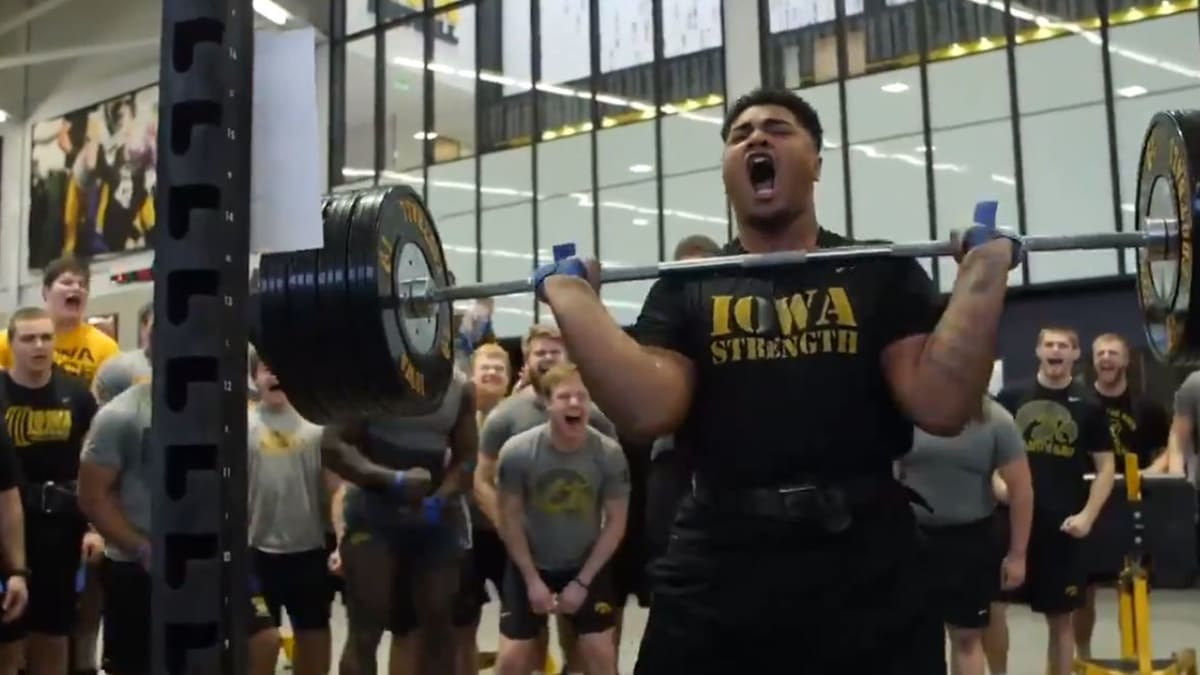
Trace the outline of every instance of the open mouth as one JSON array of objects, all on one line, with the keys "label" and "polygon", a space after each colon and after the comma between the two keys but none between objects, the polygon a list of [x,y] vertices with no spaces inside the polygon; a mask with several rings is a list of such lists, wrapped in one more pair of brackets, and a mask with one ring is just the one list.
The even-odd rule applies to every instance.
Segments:
[{"label": "open mouth", "polygon": [[773,195],[775,184],[775,178],[776,172],[773,158],[769,154],[763,153],[752,153],[747,158],[748,171],[751,184],[755,198],[768,199]]},{"label": "open mouth", "polygon": [[1046,363],[1051,366],[1056,366],[1054,367],[1061,366],[1064,362],[1064,360],[1060,358],[1046,358]]},{"label": "open mouth", "polygon": [[82,308],[83,301],[82,296],[76,295],[72,295],[65,298],[65,304],[69,309],[78,310]]},{"label": "open mouth", "polygon": [[574,428],[582,425],[584,419],[582,414],[568,414],[564,416],[564,420],[568,426]]}]

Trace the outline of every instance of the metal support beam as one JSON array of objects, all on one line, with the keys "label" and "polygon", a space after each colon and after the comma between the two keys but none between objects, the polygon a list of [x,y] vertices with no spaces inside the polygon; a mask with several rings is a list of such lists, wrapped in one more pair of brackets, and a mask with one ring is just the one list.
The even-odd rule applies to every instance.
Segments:
[{"label": "metal support beam", "polygon": [[72,0],[44,0],[36,4],[8,19],[0,23],[0,35],[4,35],[22,27],[31,22],[49,13]]},{"label": "metal support beam", "polygon": [[249,234],[254,15],[250,0],[163,0],[158,145],[160,236],[156,244],[154,265],[153,406],[148,452],[152,478],[152,619],[149,645],[152,675],[246,675],[250,584],[247,544],[246,374],[247,370]]}]

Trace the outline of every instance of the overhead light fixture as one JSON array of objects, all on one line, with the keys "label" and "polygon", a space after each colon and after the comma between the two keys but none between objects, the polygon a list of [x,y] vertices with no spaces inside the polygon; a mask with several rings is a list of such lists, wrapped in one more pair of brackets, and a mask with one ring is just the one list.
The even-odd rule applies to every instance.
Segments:
[{"label": "overhead light fixture", "polygon": [[645,226],[649,225],[649,220],[642,218],[636,218],[631,222],[636,226]]},{"label": "overhead light fixture", "polygon": [[639,174],[649,173],[649,172],[653,171],[653,166],[648,164],[635,164],[630,166],[628,170],[632,173]]},{"label": "overhead light fixture", "polygon": [[928,147],[924,146],[918,146],[913,149],[917,152],[924,153],[930,151],[935,151],[937,146],[932,146]]},{"label": "overhead light fixture", "polygon": [[1127,98],[1133,98],[1147,93],[1147,89],[1138,85],[1133,85],[1131,86],[1123,87],[1116,90],[1116,93],[1121,96]]},{"label": "overhead light fixture", "polygon": [[427,132],[422,131],[418,131],[413,134],[413,138],[417,140],[431,140],[435,139],[439,137],[438,133],[433,131]]},{"label": "overhead light fixture", "polygon": [[0,123],[4,123],[8,121],[10,117],[8,111],[0,110]]},{"label": "overhead light fixture", "polygon": [[273,23],[280,26],[285,25],[291,16],[287,10],[272,0],[253,0],[253,7],[254,11],[264,18]]},{"label": "overhead light fixture", "polygon": [[908,84],[898,82],[882,85],[881,90],[887,93],[901,93],[906,91],[910,88]]}]

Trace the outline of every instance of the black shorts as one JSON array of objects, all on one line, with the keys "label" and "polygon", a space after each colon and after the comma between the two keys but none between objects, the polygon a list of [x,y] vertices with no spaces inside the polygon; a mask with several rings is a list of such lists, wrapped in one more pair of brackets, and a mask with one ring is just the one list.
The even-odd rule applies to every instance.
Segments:
[{"label": "black shorts", "polygon": [[323,548],[303,552],[278,554],[257,550],[253,551],[253,567],[260,584],[260,590],[275,627],[281,626],[281,609],[286,609],[293,629],[297,631],[316,631],[329,629],[333,596],[333,588],[328,567],[328,552]]},{"label": "black shorts", "polygon": [[11,624],[0,624],[0,644],[22,640],[29,632],[53,636],[68,636],[72,631],[76,617],[78,600],[77,577],[81,572],[81,540],[87,526],[78,518],[58,516],[28,516],[25,526],[26,554],[30,575],[27,580],[29,603],[24,615]]},{"label": "black shorts", "polygon": [[[125,675],[148,675],[150,671],[151,605],[151,579],[139,563],[121,562],[105,559],[100,570],[105,596],[111,600],[105,603],[103,613],[103,651],[102,666],[105,671]],[[273,627],[271,617],[261,596],[252,597],[248,628],[251,636]]]},{"label": "black shorts", "polygon": [[[544,630],[547,624],[547,616],[535,614],[529,603],[526,585],[522,576],[515,566],[510,564],[506,570],[501,593],[501,608],[500,633],[506,638],[512,640],[532,640]],[[598,633],[611,629],[615,624],[615,607],[612,583],[607,569],[602,569],[591,582],[586,599],[575,614],[564,617],[579,635]],[[560,593],[578,573],[577,569],[570,570],[541,571],[541,578],[553,593]]]},{"label": "black shorts", "polygon": [[486,585],[490,580],[499,593],[502,587],[505,570],[508,564],[507,552],[495,529],[475,528],[472,535],[472,546],[462,567],[462,578],[459,591],[456,597],[453,618],[455,627],[464,627],[473,625],[479,622],[482,612],[482,607],[490,601]]},{"label": "black shorts", "polygon": [[898,498],[881,498],[881,504],[855,512],[853,525],[834,535],[814,523],[793,523],[719,513],[686,497],[675,523],[667,553],[651,567],[656,590],[636,663],[635,675],[709,674],[779,670],[779,664],[802,659],[804,672],[825,673],[843,672],[851,661],[855,671],[877,675],[944,675],[944,632],[939,618],[928,601],[931,569],[909,504]]},{"label": "black shorts", "polygon": [[945,624],[960,628],[984,628],[989,624],[991,604],[999,597],[1002,553],[996,545],[992,517],[984,519],[966,524],[923,527],[933,575],[931,597]]},{"label": "black shorts", "polygon": [[1059,615],[1069,613],[1083,607],[1088,577],[1081,554],[1083,542],[1060,530],[1064,517],[1050,516],[1035,513],[1031,530],[1026,563],[1026,576],[1024,585],[1006,596],[1009,601],[1028,605],[1032,611],[1047,615]]},{"label": "black shorts", "polygon": [[649,468],[646,503],[646,522],[647,562],[651,563],[666,552],[669,534],[680,504],[691,488],[691,477],[690,468],[683,451],[669,451],[661,454],[651,461]]}]

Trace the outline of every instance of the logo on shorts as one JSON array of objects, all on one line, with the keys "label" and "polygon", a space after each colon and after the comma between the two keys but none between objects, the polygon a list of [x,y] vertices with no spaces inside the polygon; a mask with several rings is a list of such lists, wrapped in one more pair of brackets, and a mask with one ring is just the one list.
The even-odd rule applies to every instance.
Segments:
[{"label": "logo on shorts", "polygon": [[596,602],[593,608],[596,613],[601,616],[610,614],[614,611],[612,605],[606,602]]},{"label": "logo on shorts", "polygon": [[269,611],[264,598],[261,596],[254,596],[251,600],[257,617],[264,617],[269,616]]}]

